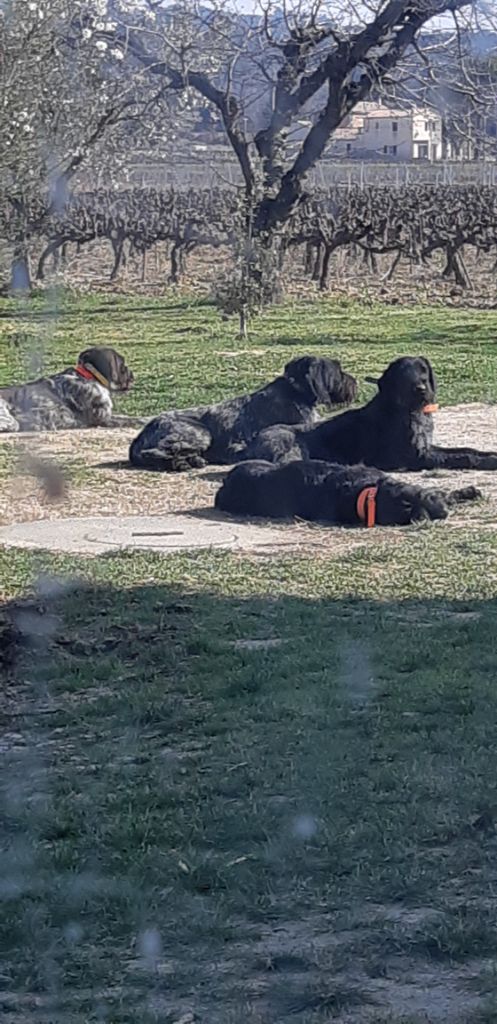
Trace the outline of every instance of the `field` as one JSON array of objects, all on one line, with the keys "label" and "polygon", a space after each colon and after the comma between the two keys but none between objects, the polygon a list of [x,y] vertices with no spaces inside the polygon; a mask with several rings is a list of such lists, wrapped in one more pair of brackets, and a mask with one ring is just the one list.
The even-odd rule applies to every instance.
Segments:
[{"label": "field", "polygon": [[[350,301],[435,305],[492,309],[496,307],[497,190],[494,184],[403,184],[396,184],[313,188],[292,215],[271,257],[279,271],[269,273],[274,291],[299,299],[327,291]],[[227,188],[133,188],[76,190],[63,209],[41,217],[37,208],[25,212],[30,222],[28,259],[23,272],[37,282],[81,291],[162,295],[168,284],[180,285],[216,301],[226,308],[226,287],[236,290],[244,215],[239,191]],[[14,211],[0,210],[0,267],[3,280],[9,280],[17,228]]]},{"label": "field", "polygon": [[[496,663],[497,532],[493,499],[444,524],[391,531],[307,531],[291,555],[180,554],[163,558],[145,553],[89,559],[0,550],[0,593],[27,641],[21,646],[6,626],[0,636],[3,681],[0,700],[2,875],[0,1004],[6,1024],[153,1024],[272,1024],[276,1022],[362,1024],[480,1023],[497,1021],[497,880]],[[272,309],[256,322],[250,342],[241,342],[208,304],[181,294],[162,300],[97,296],[80,299],[63,295],[35,299],[27,308],[4,300],[0,312],[0,384],[67,364],[88,344],[113,344],[126,354],[137,378],[136,388],[119,408],[139,413],[218,399],[267,381],[292,356],[306,352],[336,355],[361,381],[361,402],[373,393],[364,380],[402,352],[427,354],[437,369],[442,406],[497,402],[497,312],[365,306],[321,300]],[[1,520],[127,508],[206,504],[216,487],[193,473],[178,480],[139,476],[113,464],[126,458],[126,437],[113,436],[99,457],[95,437],[80,433],[71,441],[44,439],[43,446],[66,465],[69,482],[67,505],[51,506],[16,466],[18,442],[0,441]],[[460,414],[447,411],[447,431]]]}]

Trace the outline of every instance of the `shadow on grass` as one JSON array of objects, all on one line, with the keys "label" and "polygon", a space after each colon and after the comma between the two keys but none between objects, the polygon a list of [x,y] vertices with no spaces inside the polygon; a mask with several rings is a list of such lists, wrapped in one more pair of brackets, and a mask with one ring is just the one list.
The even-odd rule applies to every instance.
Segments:
[{"label": "shadow on grass", "polygon": [[[475,340],[470,333],[470,326],[466,323],[460,326],[441,328],[433,327],[417,330],[412,330],[412,324],[408,323],[403,331],[400,324],[396,324],[397,329],[394,336],[390,337],[380,334],[376,336],[366,333],[362,336],[356,332],[339,336],[326,332],[312,336],[312,339],[304,340],[299,336],[284,334],[272,336],[269,343],[270,347],[290,347],[294,346],[312,348],[322,346],[329,348],[337,348],[366,345],[369,347],[387,349],[395,342],[396,350],[400,355],[406,345],[405,354],[418,354],[416,350],[419,345],[441,347],[450,346],[451,341],[460,344],[466,342],[468,349],[475,348]],[[496,342],[487,336],[478,340],[478,349],[482,346],[488,348],[494,354]],[[479,335],[483,333],[478,322]],[[488,334],[493,330],[489,327]]]},{"label": "shadow on grass", "polygon": [[[117,314],[122,321],[130,314],[152,314],[163,318],[181,311],[185,312],[192,308],[214,308],[213,303],[206,299],[196,298],[186,298],[182,301],[171,303],[165,296],[163,305],[159,300],[152,305],[127,306],[115,300],[94,308],[71,309],[64,306],[63,300],[58,307],[56,303],[51,309],[30,308],[29,301],[23,304],[23,309],[14,309],[0,310],[0,320],[30,320],[34,321],[88,318],[98,317],[103,315],[111,317]],[[177,333],[182,333],[190,328],[177,328]],[[47,308],[51,300],[47,296]]]},{"label": "shadow on grass", "polygon": [[[1,646],[4,681],[1,702],[3,766],[1,788],[3,853],[0,940],[9,998],[37,992],[43,1006],[69,1013],[65,1020],[93,1019],[101,1007],[116,1022],[151,1020],[154,1006],[176,1021],[187,1008],[216,1021],[319,1020],[318,1011],[379,997],[371,976],[381,959],[384,976],[401,956],[415,966],[495,955],[497,949],[495,914],[489,903],[496,879],[495,737],[497,728],[495,602],[384,602],[224,597],[153,584],[124,589],[44,580],[35,599],[4,606]],[[306,961],[305,974],[291,966],[297,956]],[[380,999],[389,1007],[387,985]]]}]

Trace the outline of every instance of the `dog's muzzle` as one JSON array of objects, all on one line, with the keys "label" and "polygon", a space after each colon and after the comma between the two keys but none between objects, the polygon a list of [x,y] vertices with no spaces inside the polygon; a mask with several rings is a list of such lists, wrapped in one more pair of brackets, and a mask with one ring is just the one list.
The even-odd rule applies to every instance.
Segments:
[{"label": "dog's muzzle", "polygon": [[134,382],[134,376],[131,371],[127,371],[123,381],[118,389],[123,392],[126,392],[130,390]]}]

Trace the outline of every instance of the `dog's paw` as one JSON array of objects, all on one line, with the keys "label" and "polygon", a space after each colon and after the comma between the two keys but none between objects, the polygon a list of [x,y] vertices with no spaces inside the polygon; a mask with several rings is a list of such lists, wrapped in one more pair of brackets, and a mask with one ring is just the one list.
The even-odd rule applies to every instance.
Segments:
[{"label": "dog's paw", "polygon": [[483,498],[483,493],[480,489],[472,485],[465,488],[461,489],[460,493],[460,499],[466,501],[474,501]]}]

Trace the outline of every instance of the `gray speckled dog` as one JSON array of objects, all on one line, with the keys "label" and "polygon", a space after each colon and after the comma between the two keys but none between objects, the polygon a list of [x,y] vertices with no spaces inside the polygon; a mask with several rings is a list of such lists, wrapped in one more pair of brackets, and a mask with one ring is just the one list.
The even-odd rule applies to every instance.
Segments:
[{"label": "gray speckled dog", "polygon": [[143,419],[117,416],[113,414],[112,392],[128,392],[133,382],[133,375],[122,356],[112,348],[94,347],[81,353],[75,366],[52,376],[22,385],[0,389],[0,431],[31,431],[36,432],[80,428],[137,425],[144,423]]},{"label": "gray speckled dog", "polygon": [[309,427],[317,418],[317,406],[321,404],[329,408],[335,404],[349,404],[356,395],[357,383],[351,375],[345,373],[337,360],[303,355],[286,364],[282,375],[253,393],[243,395],[209,406],[165,412],[151,420],[131,444],[129,456],[132,464],[137,468],[167,472],[177,472],[214,463],[229,464],[241,458],[249,442],[263,428],[275,422]]}]

